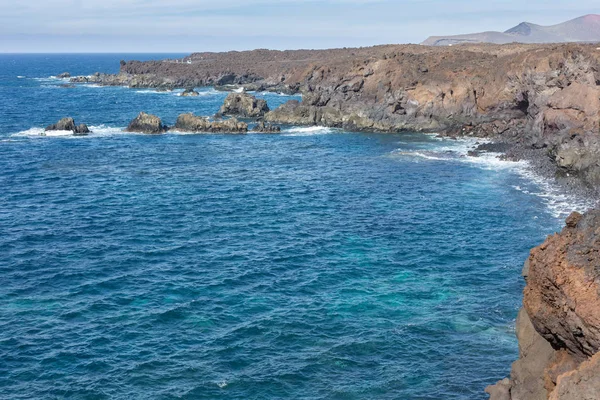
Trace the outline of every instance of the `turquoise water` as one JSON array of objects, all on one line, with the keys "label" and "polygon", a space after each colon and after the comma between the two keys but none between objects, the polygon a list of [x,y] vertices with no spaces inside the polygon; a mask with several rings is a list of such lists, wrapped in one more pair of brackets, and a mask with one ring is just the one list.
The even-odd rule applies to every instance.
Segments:
[{"label": "turquoise water", "polygon": [[[520,269],[528,251],[561,225],[560,219],[572,206],[567,199],[530,173],[525,165],[464,156],[471,142],[440,140],[427,135],[353,133],[324,128],[284,127],[283,135],[136,135],[120,131],[141,110],[156,113],[172,124],[179,112],[215,113],[226,95],[204,87],[198,99],[125,88],[60,88],[61,81],[49,77],[65,71],[83,74],[117,69],[122,55],[36,56],[1,55],[0,60],[0,294],[0,398],[35,399],[484,399],[483,387],[507,375],[518,353],[513,324],[521,299]],[[95,133],[85,138],[39,136],[40,128],[68,115],[92,126]],[[273,107],[289,98],[282,95],[260,94]]]}]

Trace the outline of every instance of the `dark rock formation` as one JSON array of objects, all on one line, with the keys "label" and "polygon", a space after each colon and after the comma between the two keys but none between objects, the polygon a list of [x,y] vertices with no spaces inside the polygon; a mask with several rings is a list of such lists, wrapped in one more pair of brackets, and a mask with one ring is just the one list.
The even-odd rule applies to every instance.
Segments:
[{"label": "dark rock formation", "polygon": [[145,113],[146,112],[141,112],[136,118],[131,121],[126,130],[128,132],[133,132],[151,134],[160,134],[166,132],[168,128],[164,125],[159,117]]},{"label": "dark rock formation", "polygon": [[59,74],[57,77],[61,79],[64,79],[72,77],[70,76],[72,75],[68,72],[64,72],[64,73]]},{"label": "dark rock formation", "polygon": [[175,126],[173,129],[184,132],[205,133],[227,133],[242,134],[248,132],[248,124],[241,122],[234,118],[231,118],[226,120],[212,121],[205,117],[196,116],[191,113],[179,115]]},{"label": "dark rock formation", "polygon": [[[182,60],[121,62],[121,72],[116,75],[96,74],[92,76],[73,78],[73,82],[84,82],[135,87],[176,88],[216,85],[227,89],[266,90],[303,94],[302,102],[292,102],[265,114],[267,122],[286,124],[323,125],[353,130],[395,132],[408,130],[435,132],[453,136],[479,136],[514,144],[519,148],[544,151],[534,153],[545,157],[559,177],[576,177],[588,188],[597,187],[600,180],[598,162],[598,138],[600,134],[600,55],[596,45],[581,44],[509,45],[463,45],[450,48],[408,45],[393,45],[354,49],[279,51],[260,50],[245,52],[213,53],[196,53]],[[241,113],[240,117],[251,117],[254,113]],[[523,149],[521,156],[534,154]]]},{"label": "dark rock formation", "polygon": [[253,132],[260,133],[279,133],[281,132],[281,128],[279,126],[268,123],[265,123],[265,122],[261,120],[255,126],[252,130]]},{"label": "dark rock formation", "polygon": [[231,93],[226,98],[217,115],[227,115],[245,118],[256,118],[264,116],[268,112],[270,111],[266,101],[262,99],[257,99],[253,96],[243,93]]},{"label": "dark rock formation", "polygon": [[528,282],[524,292],[524,307],[517,320],[517,333],[521,357],[513,365],[510,380],[504,380],[486,390],[491,396],[491,400],[567,400],[598,399],[600,390],[600,210],[593,210],[584,215],[574,213],[567,219],[566,226],[562,232],[548,238],[545,243],[533,250],[525,265],[523,274]]},{"label": "dark rock formation", "polygon": [[192,88],[187,88],[181,94],[182,97],[195,97],[199,96],[199,93]]},{"label": "dark rock formation", "polygon": [[63,118],[55,124],[50,125],[45,128],[45,131],[72,131],[74,135],[86,135],[90,133],[89,128],[84,124],[76,125],[73,118]]}]

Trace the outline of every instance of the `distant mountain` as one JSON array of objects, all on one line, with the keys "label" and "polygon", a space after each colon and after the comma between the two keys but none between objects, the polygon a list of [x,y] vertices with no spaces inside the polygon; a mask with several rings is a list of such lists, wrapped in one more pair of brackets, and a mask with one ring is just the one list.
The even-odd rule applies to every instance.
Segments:
[{"label": "distant mountain", "polygon": [[504,32],[499,32],[491,31],[479,33],[448,36],[433,36],[424,41],[422,45],[444,46],[467,43],[488,43],[503,44],[516,42],[521,43],[551,43],[574,42],[600,42],[600,15],[591,14],[559,24],[550,26],[543,26],[527,22],[522,23]]}]

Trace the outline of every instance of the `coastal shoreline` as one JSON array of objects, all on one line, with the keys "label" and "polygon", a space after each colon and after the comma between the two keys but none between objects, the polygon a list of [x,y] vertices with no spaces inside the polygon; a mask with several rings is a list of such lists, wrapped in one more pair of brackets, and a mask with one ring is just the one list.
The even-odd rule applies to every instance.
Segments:
[{"label": "coastal shoreline", "polygon": [[268,123],[306,126],[324,126],[363,132],[396,132],[411,131],[441,134],[450,137],[464,136],[487,139],[501,144],[506,143],[506,158],[530,161],[542,176],[555,178],[567,191],[587,197],[599,196],[600,166],[597,162],[600,151],[600,85],[600,51],[592,44],[506,45],[456,45],[451,48],[408,45],[390,45],[353,49],[278,51],[261,50],[223,53],[195,53],[180,60],[146,61],[121,61],[121,72],[113,75],[100,73],[70,78],[70,82],[162,90],[184,89],[189,91],[200,86],[211,86],[218,90],[233,91],[269,91],[290,94],[302,94],[302,101],[293,100],[263,115]]}]

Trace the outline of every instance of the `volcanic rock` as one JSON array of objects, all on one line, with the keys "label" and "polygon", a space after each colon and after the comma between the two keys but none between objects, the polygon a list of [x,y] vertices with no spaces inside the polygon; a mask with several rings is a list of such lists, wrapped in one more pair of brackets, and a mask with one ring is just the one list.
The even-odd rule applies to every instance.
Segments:
[{"label": "volcanic rock", "polygon": [[242,93],[230,93],[226,98],[217,115],[228,115],[245,118],[256,118],[264,116],[268,112],[270,111],[266,101],[262,99],[258,99],[248,94]]},{"label": "volcanic rock", "polygon": [[195,97],[199,96],[199,93],[192,88],[187,88],[183,93],[182,91],[181,96],[186,97]]},{"label": "volcanic rock", "polygon": [[203,133],[232,133],[239,134],[248,132],[248,124],[239,121],[235,118],[231,118],[226,120],[211,121],[206,117],[197,116],[191,113],[179,115],[175,126],[173,129],[184,132]]},{"label": "volcanic rock", "polygon": [[265,122],[261,120],[256,125],[252,130],[253,132],[260,133],[280,133],[282,129],[278,126],[270,123],[265,123]]},{"label": "volcanic rock", "polygon": [[48,126],[45,129],[45,131],[72,131],[76,135],[82,135],[80,136],[86,135],[90,132],[89,128],[84,124],[76,125],[73,118],[63,118],[56,123]]},{"label": "volcanic rock", "polygon": [[[523,272],[528,284],[524,291],[524,306],[517,320],[517,336],[519,341],[520,357],[513,365],[510,380],[504,380],[486,389],[492,400],[570,400],[597,399],[600,389],[600,210],[592,210],[583,215],[574,212],[567,220],[566,226],[561,233],[551,236],[540,246],[532,250]],[[509,396],[505,397],[507,387]]]},{"label": "volcanic rock", "polygon": [[166,132],[168,128],[164,125],[159,117],[145,113],[146,112],[141,112],[136,118],[131,121],[126,130],[128,132],[133,132],[151,134],[160,134]]},{"label": "volcanic rock", "polygon": [[64,72],[64,73],[59,74],[57,77],[61,79],[64,79],[72,77],[70,76],[72,75],[68,72]]}]

